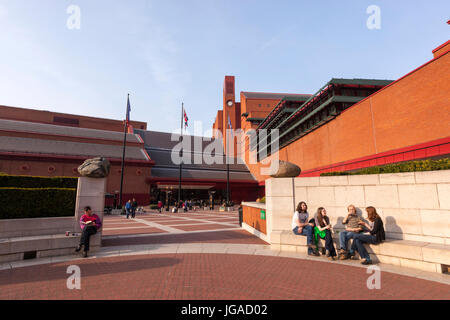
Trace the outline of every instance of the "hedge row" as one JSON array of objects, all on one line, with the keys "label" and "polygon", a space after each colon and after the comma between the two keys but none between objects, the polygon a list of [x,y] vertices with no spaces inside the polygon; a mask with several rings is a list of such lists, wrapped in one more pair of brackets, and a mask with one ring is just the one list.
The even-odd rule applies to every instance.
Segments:
[{"label": "hedge row", "polygon": [[0,174],[0,187],[30,188],[77,188],[78,178],[64,177],[44,177],[26,176],[6,175]]},{"label": "hedge row", "polygon": [[373,167],[366,168],[353,172],[332,172],[322,173],[321,176],[328,176],[351,175],[378,174],[389,173],[410,172],[423,171],[446,170],[450,170],[450,158],[443,158],[445,159],[433,160],[428,160],[412,161]]},{"label": "hedge row", "polygon": [[23,188],[0,188],[0,219],[12,219],[33,218],[54,217],[73,216],[75,212],[76,189],[72,188],[31,188],[27,189]]}]

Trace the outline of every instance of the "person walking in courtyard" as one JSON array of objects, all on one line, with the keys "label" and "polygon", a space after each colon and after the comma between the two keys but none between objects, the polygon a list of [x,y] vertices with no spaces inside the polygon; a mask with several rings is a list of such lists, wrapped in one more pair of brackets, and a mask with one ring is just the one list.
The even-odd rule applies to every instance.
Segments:
[{"label": "person walking in courtyard", "polygon": [[135,198],[133,198],[133,200],[131,204],[131,208],[132,218],[135,218],[136,211],[138,206],[138,204]]},{"label": "person walking in courtyard", "polygon": [[317,246],[318,241],[318,237],[325,239],[325,248],[327,252],[327,256],[332,260],[336,260],[336,252],[333,241],[332,236],[332,227],[330,223],[329,217],[327,216],[326,209],[322,207],[319,207],[315,215],[315,224],[314,233],[316,244]]},{"label": "person walking in courtyard", "polygon": [[312,255],[319,256],[318,250],[314,250],[313,239],[313,224],[308,222],[309,214],[307,211],[307,206],[305,202],[301,201],[298,205],[293,215],[292,222],[292,229],[294,234],[298,235],[302,235],[307,237],[308,255]]},{"label": "person walking in courtyard", "polygon": [[356,207],[352,204],[347,207],[348,214],[341,223],[346,226],[345,230],[340,232],[339,235],[340,244],[339,257],[340,260],[346,260],[349,256],[353,256],[355,254],[350,249],[350,252],[347,251],[347,244],[350,239],[353,239],[354,234],[359,234],[363,229],[359,224],[361,221],[356,212]]},{"label": "person walking in courtyard", "polygon": [[363,221],[360,221],[359,224],[367,229],[369,233],[361,234],[356,234],[353,236],[352,251],[354,252],[355,250],[359,253],[360,257],[364,259],[362,262],[363,265],[373,264],[369,254],[364,246],[364,243],[373,244],[379,244],[385,240],[385,234],[383,222],[376,211],[374,207],[370,206],[365,209],[368,215],[369,224]]},{"label": "person walking in courtyard", "polygon": [[132,211],[132,207],[131,200],[128,200],[128,201],[125,206],[126,210],[126,218],[129,219],[129,215],[130,217]]},{"label": "person walking in courtyard", "polygon": [[243,219],[243,209],[242,204],[240,204],[238,209],[239,217],[239,223],[240,227],[242,227]]},{"label": "person walking in courtyard", "polygon": [[161,200],[159,200],[158,203],[158,207],[159,213],[162,213],[162,210],[163,204]]},{"label": "person walking in courtyard", "polygon": [[90,246],[90,237],[95,234],[102,227],[102,223],[99,217],[95,214],[93,214],[91,209],[88,205],[84,209],[84,213],[80,219],[80,226],[82,230],[82,234],[80,239],[80,243],[75,250],[78,253],[81,249],[84,245],[83,257],[87,257]]}]

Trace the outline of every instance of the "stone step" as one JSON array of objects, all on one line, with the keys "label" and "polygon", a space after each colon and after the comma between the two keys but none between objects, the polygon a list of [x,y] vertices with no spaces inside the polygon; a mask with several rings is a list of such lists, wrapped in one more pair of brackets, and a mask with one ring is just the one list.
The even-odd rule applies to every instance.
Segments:
[{"label": "stone step", "polygon": [[[79,244],[80,238],[80,234],[78,234],[67,236],[64,234],[50,234],[50,235],[19,237],[8,238],[0,239],[0,262],[7,262],[18,261],[30,258],[34,258],[47,257],[61,255],[66,255],[74,252],[75,247]],[[94,251],[101,246],[101,234],[99,233],[92,236],[90,240],[91,251]]]},{"label": "stone step", "polygon": [[[442,273],[447,273],[450,265],[450,246],[446,245],[406,240],[388,239],[379,245],[365,244],[367,250],[374,262],[379,262],[428,271]],[[272,231],[270,240],[271,246],[274,250],[307,253],[307,243],[306,236],[296,236],[292,231],[282,230]],[[339,235],[335,232],[333,239],[336,249],[339,249]],[[319,247],[324,247],[324,239],[319,239]]]}]

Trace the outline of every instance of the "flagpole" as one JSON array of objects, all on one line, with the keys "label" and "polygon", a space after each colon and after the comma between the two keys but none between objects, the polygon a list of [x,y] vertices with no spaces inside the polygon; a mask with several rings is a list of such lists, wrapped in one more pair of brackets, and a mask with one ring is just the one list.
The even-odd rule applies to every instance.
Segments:
[{"label": "flagpole", "polygon": [[[182,171],[183,152],[183,146],[182,144],[181,151],[181,158],[179,170],[179,181],[178,196],[178,200],[177,207],[179,206],[181,199],[181,189]],[[181,121],[180,125],[181,133],[181,142],[183,142],[183,121],[184,103],[182,103]]]},{"label": "flagpole", "polygon": [[126,143],[126,139],[128,122],[128,109],[129,99],[129,95],[128,93],[127,104],[127,109],[126,118],[124,126],[124,131],[123,150],[121,168],[121,172],[120,189],[119,204],[122,209],[122,207],[123,185],[124,165],[125,159]]}]

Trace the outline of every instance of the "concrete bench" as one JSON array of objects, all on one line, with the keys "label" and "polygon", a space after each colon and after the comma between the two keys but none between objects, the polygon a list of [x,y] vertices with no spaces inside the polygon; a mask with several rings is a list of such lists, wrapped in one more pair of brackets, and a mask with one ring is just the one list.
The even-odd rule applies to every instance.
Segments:
[{"label": "concrete bench", "polygon": [[[17,261],[28,259],[75,254],[74,249],[78,244],[80,239],[81,231],[77,230],[77,223],[73,217],[60,217],[56,218],[18,219],[0,220],[0,263]],[[101,245],[101,232],[91,237],[91,246],[90,251],[95,252]],[[66,231],[76,232],[76,236],[65,236]]]},{"label": "concrete bench", "polygon": [[[26,259],[40,258],[65,255],[76,254],[74,251],[75,247],[79,244],[80,235],[70,236],[65,236],[65,234],[55,234],[51,235],[47,235],[23,237],[4,238],[0,240],[0,263],[18,261]],[[90,252],[95,252],[100,247],[101,237],[99,233],[90,238]]]},{"label": "concrete bench", "polygon": [[[383,263],[404,267],[417,269],[430,272],[445,273],[449,273],[450,259],[450,245],[445,245],[423,242],[393,239],[389,239],[378,245],[374,245],[364,244],[373,261]],[[275,250],[295,252],[307,254],[307,249],[306,236],[297,236],[290,230],[274,230],[270,236],[271,248]],[[337,251],[339,247],[338,233],[334,233],[333,239]],[[319,248],[324,247],[324,240],[319,238]],[[351,245],[351,239],[347,245]]]}]

